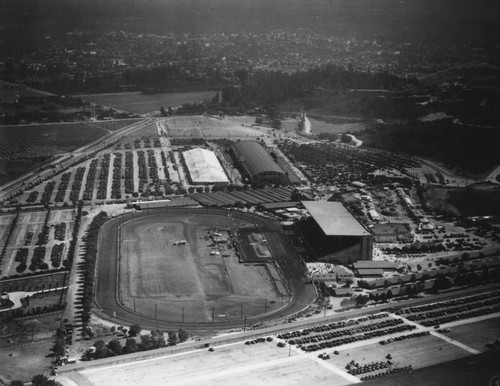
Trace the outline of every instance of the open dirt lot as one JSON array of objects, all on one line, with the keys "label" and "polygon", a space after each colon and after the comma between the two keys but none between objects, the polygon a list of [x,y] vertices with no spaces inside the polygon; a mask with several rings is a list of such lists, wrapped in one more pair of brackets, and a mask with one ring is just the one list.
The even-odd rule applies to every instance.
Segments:
[{"label": "open dirt lot", "polygon": [[[256,315],[276,309],[278,297],[266,267],[238,263],[236,256],[211,255],[209,246],[213,242],[204,238],[209,228],[225,225],[226,217],[215,215],[156,215],[142,218],[125,223],[121,228],[121,242],[120,287],[125,307],[134,309],[134,303],[137,312],[154,317],[156,305],[157,318],[166,320],[205,323],[213,320],[242,319],[243,315]],[[174,245],[181,240],[186,240],[186,245]]]},{"label": "open dirt lot", "polygon": [[[239,343],[216,348],[214,352],[203,350],[173,355],[148,361],[144,361],[80,371],[78,375],[83,376],[88,383],[96,385],[108,384],[112,378],[114,383],[124,386],[141,384],[204,385],[274,385],[285,385],[310,383],[316,385],[346,385],[351,383],[341,376],[334,373],[329,368],[309,357],[291,352],[286,348],[278,348],[274,341],[252,345],[246,345]],[[67,376],[77,381],[82,379],[71,374]]]},{"label": "open dirt lot", "polygon": [[51,338],[40,342],[28,343],[22,345],[10,346],[8,344],[0,346],[0,375],[8,380],[24,380],[31,379],[34,375],[42,373],[47,373],[53,359],[54,358],[47,356],[51,354],[50,350],[53,345]]}]

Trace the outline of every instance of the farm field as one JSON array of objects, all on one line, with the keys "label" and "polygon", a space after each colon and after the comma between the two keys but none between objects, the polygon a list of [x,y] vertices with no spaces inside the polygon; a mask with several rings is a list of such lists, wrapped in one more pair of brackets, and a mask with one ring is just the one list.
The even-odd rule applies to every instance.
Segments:
[{"label": "farm field", "polygon": [[[232,250],[222,246],[216,247],[208,236],[210,229],[226,225],[228,220],[222,216],[212,215],[175,215],[161,216],[157,215],[130,221],[124,224],[121,229],[120,291],[125,307],[133,309],[138,313],[163,320],[206,323],[214,321],[241,320],[245,314],[249,316],[267,313],[278,308],[277,300],[282,298],[276,290],[271,276],[265,266],[256,266],[239,263]],[[186,240],[186,245],[173,245],[180,240]],[[239,220],[239,225],[246,225],[244,220]]]},{"label": "farm field", "polygon": [[92,123],[81,123],[35,124],[29,125],[0,126],[0,136],[2,144],[0,151],[0,157],[5,158],[14,156],[18,156],[17,151],[24,149],[24,154],[31,155],[39,149],[45,151],[48,149],[54,149],[54,151],[61,149],[68,151],[77,148],[97,139],[105,134],[105,130],[93,124]]},{"label": "farm field", "polygon": [[[81,371],[76,376],[83,376],[87,382],[94,385],[107,384],[112,380],[124,386],[140,384],[149,384],[234,385],[235,383],[243,385],[283,385],[298,384],[331,385],[338,386],[351,384],[348,380],[333,372],[322,364],[309,357],[291,352],[286,348],[278,348],[275,341],[249,345],[240,343],[216,347],[214,351],[200,350],[163,357],[147,361],[142,361]],[[63,374],[71,379],[73,373]],[[192,363],[198,364],[193,368]]]},{"label": "farm field", "polygon": [[60,124],[47,124],[4,126],[0,126],[0,184],[4,184],[40,167],[49,161],[54,156],[72,151],[105,135],[106,130],[87,123],[62,123]]},{"label": "farm field", "polygon": [[162,105],[166,110],[169,106],[174,107],[180,106],[185,103],[196,103],[206,99],[214,97],[216,91],[201,91],[197,92],[172,93],[158,94],[143,94],[138,92],[126,93],[116,93],[85,95],[80,95],[81,98],[89,102],[135,113],[142,114],[148,113],[154,111],[159,111]]},{"label": "farm field", "polygon": [[48,95],[53,95],[44,91],[40,91],[26,87],[16,83],[0,81],[0,99],[5,100],[11,102],[15,101],[19,97],[40,97]]},{"label": "farm field", "polygon": [[500,317],[496,317],[467,324],[458,325],[450,328],[451,332],[446,335],[466,345],[482,352],[489,351],[485,344],[494,342],[495,340],[500,338]]}]

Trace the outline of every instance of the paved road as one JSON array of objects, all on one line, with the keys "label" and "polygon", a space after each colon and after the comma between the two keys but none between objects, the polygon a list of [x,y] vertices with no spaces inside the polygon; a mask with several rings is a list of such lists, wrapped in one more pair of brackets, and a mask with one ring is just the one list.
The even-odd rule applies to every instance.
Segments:
[{"label": "paved road", "polygon": [[[161,328],[161,329],[182,327],[200,333],[224,329],[241,328],[241,320],[207,323],[177,323],[162,321],[136,314],[122,306],[118,301],[118,272],[117,263],[118,241],[118,228],[121,222],[148,215],[148,212],[137,212],[123,215],[104,224],[99,235],[99,254],[97,266],[97,278],[95,292],[96,314],[117,323],[130,324],[137,323],[147,329]],[[248,323],[271,320],[279,316],[295,313],[308,306],[315,299],[315,292],[313,287],[304,283],[304,268],[295,251],[286,238],[284,232],[279,224],[255,215],[232,211],[231,216],[249,219],[258,225],[269,243],[273,255],[289,280],[293,295],[291,301],[281,309],[265,316],[247,317]],[[224,216],[228,212],[218,209],[189,209],[189,213],[212,214],[220,214]],[[188,209],[168,208],[169,213],[181,214],[188,213]],[[150,211],[151,215],[165,215],[165,210]]]}]

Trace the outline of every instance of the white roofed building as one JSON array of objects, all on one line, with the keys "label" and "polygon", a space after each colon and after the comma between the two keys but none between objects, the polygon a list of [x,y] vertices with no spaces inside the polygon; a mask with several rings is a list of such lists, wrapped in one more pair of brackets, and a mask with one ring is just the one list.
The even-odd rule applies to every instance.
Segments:
[{"label": "white roofed building", "polygon": [[184,164],[188,173],[191,184],[202,184],[228,185],[229,180],[222,166],[213,151],[200,148],[194,148],[196,149],[187,150],[182,153]]}]

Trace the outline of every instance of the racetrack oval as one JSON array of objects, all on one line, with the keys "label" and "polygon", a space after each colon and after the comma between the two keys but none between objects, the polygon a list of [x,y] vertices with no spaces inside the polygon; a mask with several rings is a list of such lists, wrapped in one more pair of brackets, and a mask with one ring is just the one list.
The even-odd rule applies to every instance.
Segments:
[{"label": "racetrack oval", "polygon": [[[314,300],[314,292],[311,286],[305,285],[303,278],[304,268],[285,236],[280,225],[259,216],[215,209],[170,209],[130,213],[114,219],[103,225],[100,232],[98,266],[95,300],[98,314],[126,324],[138,323],[147,328],[168,328],[182,326],[191,330],[208,330],[233,328],[286,315],[298,311]],[[240,236],[234,229],[254,229],[261,234],[272,254],[274,261],[240,262],[236,252]],[[252,239],[249,243],[258,252],[263,247]],[[289,282],[286,290],[280,280]],[[223,241],[214,244],[214,238]]]}]

